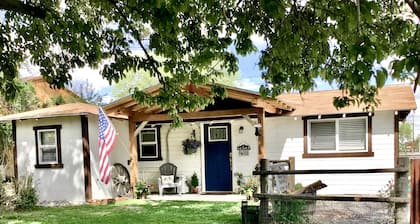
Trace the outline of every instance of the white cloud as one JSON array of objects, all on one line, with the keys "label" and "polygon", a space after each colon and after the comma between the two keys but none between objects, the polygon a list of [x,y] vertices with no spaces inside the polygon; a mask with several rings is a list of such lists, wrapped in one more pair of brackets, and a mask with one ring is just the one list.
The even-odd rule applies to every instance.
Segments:
[{"label": "white cloud", "polygon": [[93,69],[89,67],[85,67],[83,68],[75,69],[72,73],[73,80],[78,80],[83,81],[88,80],[88,82],[92,84],[96,91],[98,91],[106,87],[110,87],[109,82],[102,77],[99,72],[99,69]]},{"label": "white cloud", "polygon": [[259,91],[259,90],[261,83],[256,82],[256,81],[249,78],[245,78],[236,81],[235,85],[240,88],[255,91]]},{"label": "white cloud", "polygon": [[252,42],[259,50],[264,49],[265,49],[267,44],[266,41],[263,36],[258,35],[254,34],[252,35],[251,36],[251,40]]}]

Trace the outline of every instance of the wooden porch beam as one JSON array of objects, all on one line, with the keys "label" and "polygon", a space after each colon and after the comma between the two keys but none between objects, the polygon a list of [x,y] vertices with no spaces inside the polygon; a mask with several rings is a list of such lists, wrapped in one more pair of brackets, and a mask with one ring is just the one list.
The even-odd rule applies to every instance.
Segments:
[{"label": "wooden porch beam", "polygon": [[260,110],[257,116],[258,118],[258,124],[260,125],[259,129],[258,142],[258,156],[260,162],[262,160],[260,159],[265,159],[265,144],[264,140],[265,128],[265,113],[264,109],[260,109]]},{"label": "wooden porch beam", "polygon": [[143,105],[137,104],[135,105],[134,105],[125,109],[125,111],[129,112],[127,113],[136,112],[140,112],[145,110],[147,108]]},{"label": "wooden porch beam", "polygon": [[[255,108],[246,108],[244,109],[232,109],[226,110],[208,111],[204,111],[184,113],[180,113],[180,115],[183,119],[187,120],[188,119],[203,119],[207,118],[211,119],[212,118],[229,117],[245,115],[252,114],[256,114],[263,109]],[[134,116],[133,119],[134,122],[141,121],[168,121],[173,119],[166,114],[143,114],[139,113]]]},{"label": "wooden porch beam", "polygon": [[264,108],[265,112],[267,112],[273,114],[277,114],[281,113],[281,110],[278,108],[265,102],[263,102],[265,101],[261,99],[257,99],[255,104],[253,104],[254,107],[263,108]]},{"label": "wooden porch beam", "polygon": [[121,104],[121,108],[125,109],[129,109],[134,106],[138,105],[138,103],[137,102],[133,100],[133,101],[126,103],[122,105]]},{"label": "wooden porch beam", "polygon": [[137,137],[137,136],[143,128],[147,125],[148,121],[144,121],[138,126],[140,127],[137,127],[134,133],[134,136]]},{"label": "wooden porch beam", "polygon": [[[130,181],[132,189],[132,192],[135,192],[135,188],[138,178],[138,166],[137,145],[135,134],[136,126],[135,122],[132,118],[132,116],[129,116],[129,132],[130,152]],[[133,197],[135,197],[135,194],[133,194]]]},{"label": "wooden porch beam", "polygon": [[127,104],[133,101],[131,97],[127,97],[117,101],[119,102],[112,103],[104,107],[104,111],[105,110],[107,114],[110,113],[115,112],[119,110]]},{"label": "wooden porch beam", "polygon": [[[13,148],[13,167],[15,180],[18,180],[18,168],[17,151],[17,133],[16,124],[16,120],[12,120],[12,130]],[[0,181],[2,181],[1,179]]]}]

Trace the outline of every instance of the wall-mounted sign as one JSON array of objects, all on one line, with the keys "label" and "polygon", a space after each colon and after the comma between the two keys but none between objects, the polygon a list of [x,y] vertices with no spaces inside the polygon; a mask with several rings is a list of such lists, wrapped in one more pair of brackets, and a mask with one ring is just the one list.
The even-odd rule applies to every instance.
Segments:
[{"label": "wall-mounted sign", "polygon": [[251,149],[250,145],[246,144],[241,144],[237,146],[237,150],[238,150],[240,156],[248,156],[249,154],[249,152]]}]

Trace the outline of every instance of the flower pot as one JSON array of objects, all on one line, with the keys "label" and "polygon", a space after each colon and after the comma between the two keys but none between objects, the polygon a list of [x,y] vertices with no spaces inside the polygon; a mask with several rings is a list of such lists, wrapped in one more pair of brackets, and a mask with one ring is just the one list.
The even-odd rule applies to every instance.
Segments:
[{"label": "flower pot", "polygon": [[136,193],[136,198],[139,199],[147,199],[147,193],[143,192],[138,192],[140,193]]},{"label": "flower pot", "polygon": [[193,187],[192,189],[192,193],[198,194],[197,193],[199,192],[199,188],[197,187]]}]

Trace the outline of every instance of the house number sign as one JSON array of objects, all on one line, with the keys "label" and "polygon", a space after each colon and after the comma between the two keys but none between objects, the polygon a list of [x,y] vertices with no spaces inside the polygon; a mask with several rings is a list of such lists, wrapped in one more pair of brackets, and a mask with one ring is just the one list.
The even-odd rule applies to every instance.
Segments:
[{"label": "house number sign", "polygon": [[246,144],[241,144],[237,146],[237,150],[238,150],[240,156],[248,156],[249,154],[249,152],[251,149],[250,145]]}]

